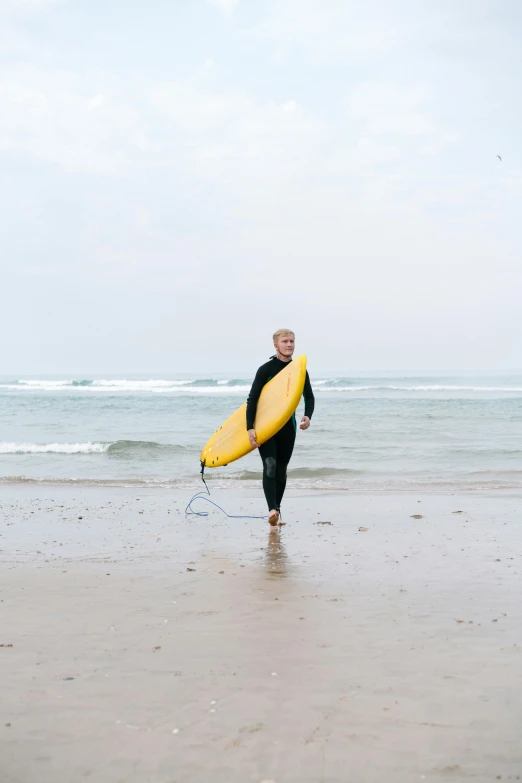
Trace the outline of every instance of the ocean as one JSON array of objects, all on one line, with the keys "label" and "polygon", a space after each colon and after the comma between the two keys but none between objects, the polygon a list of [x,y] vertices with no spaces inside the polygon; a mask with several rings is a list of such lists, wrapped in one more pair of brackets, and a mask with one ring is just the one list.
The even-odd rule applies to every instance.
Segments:
[{"label": "ocean", "polygon": [[[312,489],[445,491],[522,488],[522,375],[453,376],[376,373],[361,378],[348,373],[316,373],[310,368],[317,405],[310,430],[299,433],[289,472],[289,487]],[[244,376],[235,378],[194,376],[103,378],[0,377],[0,484],[45,483],[199,488],[200,484],[199,453],[206,440],[247,397],[251,380]],[[225,468],[207,472],[212,487],[259,486],[261,460],[256,452]]]}]

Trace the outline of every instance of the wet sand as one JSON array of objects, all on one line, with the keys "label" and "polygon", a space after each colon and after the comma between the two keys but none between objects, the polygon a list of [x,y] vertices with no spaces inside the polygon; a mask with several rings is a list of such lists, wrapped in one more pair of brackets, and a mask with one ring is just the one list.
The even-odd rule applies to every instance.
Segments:
[{"label": "wet sand", "polygon": [[[290,493],[284,509],[287,526],[279,533],[260,520],[228,520],[215,510],[208,518],[185,519],[186,494],[126,489],[0,488],[0,776],[3,783],[76,783],[84,779],[104,783],[237,783],[271,781],[278,783],[394,783],[471,779],[476,782],[522,779],[522,643],[520,494],[425,495]],[[212,496],[232,513],[258,513],[264,509],[258,493],[219,491]]]}]

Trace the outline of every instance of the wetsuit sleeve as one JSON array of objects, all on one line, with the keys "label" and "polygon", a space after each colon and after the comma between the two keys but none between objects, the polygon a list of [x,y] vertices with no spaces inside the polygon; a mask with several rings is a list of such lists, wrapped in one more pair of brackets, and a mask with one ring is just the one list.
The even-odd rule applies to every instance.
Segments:
[{"label": "wetsuit sleeve", "polygon": [[263,388],[267,381],[265,366],[263,366],[258,369],[247,400],[246,413],[246,424],[247,430],[254,428],[255,419],[259,397]]},{"label": "wetsuit sleeve", "polygon": [[305,410],[304,415],[311,419],[314,410],[315,404],[315,399],[312,388],[308,372],[307,370],[305,381],[303,393],[304,398],[305,402]]}]

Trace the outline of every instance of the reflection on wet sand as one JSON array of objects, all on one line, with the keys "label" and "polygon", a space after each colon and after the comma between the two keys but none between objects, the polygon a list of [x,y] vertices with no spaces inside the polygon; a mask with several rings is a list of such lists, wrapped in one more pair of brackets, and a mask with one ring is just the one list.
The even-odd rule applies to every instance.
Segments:
[{"label": "reflection on wet sand", "polygon": [[288,556],[282,540],[280,529],[276,529],[269,532],[268,542],[266,550],[266,561],[265,565],[267,574],[276,578],[284,578],[288,576],[289,570]]}]

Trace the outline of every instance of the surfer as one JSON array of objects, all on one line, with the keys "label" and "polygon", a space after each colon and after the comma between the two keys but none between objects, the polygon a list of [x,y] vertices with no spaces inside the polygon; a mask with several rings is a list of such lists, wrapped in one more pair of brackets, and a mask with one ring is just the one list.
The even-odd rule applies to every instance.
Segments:
[{"label": "surfer", "polygon": [[[288,422],[271,438],[263,444],[259,446],[254,425],[258,400],[264,385],[282,370],[291,362],[295,346],[295,335],[290,329],[279,329],[272,335],[276,354],[258,369],[247,400],[246,423],[250,443],[254,448],[258,448],[263,462],[263,488],[269,511],[268,521],[273,526],[284,524],[280,519],[281,502],[285,490],[287,477],[287,467],[291,458],[295,442],[297,425],[294,413]],[[300,430],[308,430],[314,409],[315,400],[307,371],[303,393],[305,404],[305,411],[300,423]]]}]

